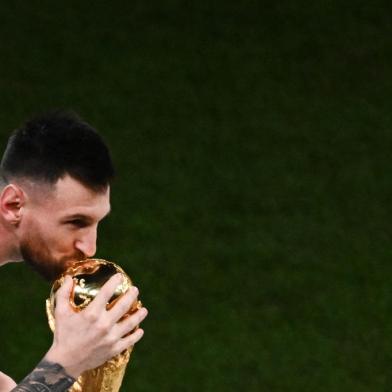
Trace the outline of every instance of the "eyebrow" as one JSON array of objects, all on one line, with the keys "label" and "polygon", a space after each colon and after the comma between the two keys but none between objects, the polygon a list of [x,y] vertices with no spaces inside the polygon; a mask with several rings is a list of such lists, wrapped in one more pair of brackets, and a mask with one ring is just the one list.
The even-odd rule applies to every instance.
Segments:
[{"label": "eyebrow", "polygon": [[[78,213],[70,215],[69,215],[62,218],[62,221],[79,220],[77,219],[83,220],[89,223],[90,221],[91,223],[94,219],[90,216],[84,214]],[[102,220],[108,216],[111,212],[111,208],[110,210],[99,220]]]},{"label": "eyebrow", "polygon": [[78,220],[82,220],[88,222],[88,223],[93,221],[93,219],[89,216],[81,214],[73,214],[75,215],[71,215],[63,217],[62,221],[66,222],[69,221]]}]

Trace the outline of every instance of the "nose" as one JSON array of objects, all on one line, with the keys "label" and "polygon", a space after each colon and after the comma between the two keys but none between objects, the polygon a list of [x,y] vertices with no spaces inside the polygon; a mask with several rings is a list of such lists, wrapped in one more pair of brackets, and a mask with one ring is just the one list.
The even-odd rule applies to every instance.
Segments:
[{"label": "nose", "polygon": [[79,251],[83,253],[86,257],[93,257],[96,252],[96,247],[97,233],[96,229],[90,229],[90,230],[84,233],[80,238],[76,240],[75,244],[75,248]]}]

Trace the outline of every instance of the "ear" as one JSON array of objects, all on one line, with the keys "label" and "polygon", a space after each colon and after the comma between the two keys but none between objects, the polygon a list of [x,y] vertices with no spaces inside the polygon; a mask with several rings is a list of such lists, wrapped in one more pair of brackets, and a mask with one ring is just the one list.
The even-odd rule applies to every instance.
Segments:
[{"label": "ear", "polygon": [[3,218],[4,219],[11,224],[18,225],[22,216],[23,211],[23,207],[26,199],[25,194],[22,189],[18,186],[14,184],[8,184],[3,190],[0,195],[0,212]]}]

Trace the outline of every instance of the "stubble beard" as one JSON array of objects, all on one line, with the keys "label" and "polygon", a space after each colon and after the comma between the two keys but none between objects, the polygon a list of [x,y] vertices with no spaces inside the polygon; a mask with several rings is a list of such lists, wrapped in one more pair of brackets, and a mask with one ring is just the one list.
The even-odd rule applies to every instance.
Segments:
[{"label": "stubble beard", "polygon": [[42,240],[35,238],[37,239],[28,238],[20,245],[20,251],[24,261],[35,271],[47,281],[52,282],[60,277],[73,262],[85,259],[85,256],[80,252],[79,252],[71,257],[67,256],[56,260],[51,254],[49,250]]}]

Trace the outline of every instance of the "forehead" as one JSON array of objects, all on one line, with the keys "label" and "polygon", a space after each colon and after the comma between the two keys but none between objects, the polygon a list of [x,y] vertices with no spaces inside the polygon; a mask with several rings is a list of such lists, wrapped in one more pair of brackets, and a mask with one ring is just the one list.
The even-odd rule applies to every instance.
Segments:
[{"label": "forehead", "polygon": [[64,178],[59,179],[50,193],[48,198],[44,199],[45,208],[58,215],[64,216],[74,214],[89,215],[99,219],[107,214],[110,210],[110,190],[109,186],[104,192],[97,192],[90,189],[78,181],[69,176],[65,176]]}]

